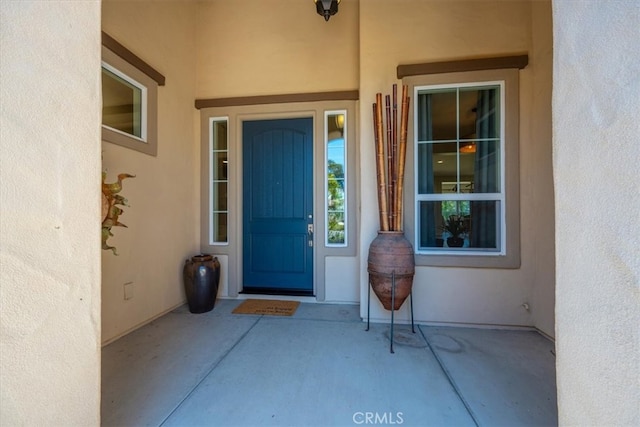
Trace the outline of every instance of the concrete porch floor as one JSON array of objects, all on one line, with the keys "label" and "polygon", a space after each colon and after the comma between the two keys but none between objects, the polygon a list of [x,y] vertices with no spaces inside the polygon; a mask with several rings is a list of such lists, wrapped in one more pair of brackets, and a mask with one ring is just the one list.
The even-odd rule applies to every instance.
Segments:
[{"label": "concrete porch floor", "polygon": [[240,300],[218,300],[212,312],[193,315],[183,306],[106,346],[102,349],[102,426],[352,426],[378,424],[412,426],[557,426],[554,344],[537,332],[416,325],[416,333],[412,335],[410,325],[395,325],[394,355],[389,353],[389,324],[372,324],[369,332],[360,318],[358,306],[302,303],[293,317],[285,317],[231,314]]}]

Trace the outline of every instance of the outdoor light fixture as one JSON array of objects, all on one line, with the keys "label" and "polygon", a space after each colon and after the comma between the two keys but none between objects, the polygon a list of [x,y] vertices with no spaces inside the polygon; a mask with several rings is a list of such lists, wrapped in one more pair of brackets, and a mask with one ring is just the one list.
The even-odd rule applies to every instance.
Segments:
[{"label": "outdoor light fixture", "polygon": [[313,0],[316,4],[317,13],[324,17],[325,21],[329,20],[331,16],[335,15],[338,11],[338,5],[340,2],[340,0]]}]

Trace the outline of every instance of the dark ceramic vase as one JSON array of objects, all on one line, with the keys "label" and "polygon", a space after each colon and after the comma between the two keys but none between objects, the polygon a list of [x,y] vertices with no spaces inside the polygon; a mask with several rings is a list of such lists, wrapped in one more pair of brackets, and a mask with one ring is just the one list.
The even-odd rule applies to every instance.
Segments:
[{"label": "dark ceramic vase", "polygon": [[[368,257],[368,265],[369,281],[376,295],[386,310],[398,310],[411,292],[415,268],[414,252],[411,244],[405,237],[402,231],[379,231],[378,235],[370,245]],[[395,276],[395,293],[392,307],[392,280]]]},{"label": "dark ceramic vase", "polygon": [[220,274],[220,264],[217,258],[207,254],[200,254],[186,260],[183,270],[183,281],[189,309],[191,313],[203,313],[213,310],[215,303],[219,284]]},{"label": "dark ceramic vase", "polygon": [[459,237],[448,237],[447,239],[447,243],[448,247],[463,247],[464,243],[464,239],[463,239]]}]

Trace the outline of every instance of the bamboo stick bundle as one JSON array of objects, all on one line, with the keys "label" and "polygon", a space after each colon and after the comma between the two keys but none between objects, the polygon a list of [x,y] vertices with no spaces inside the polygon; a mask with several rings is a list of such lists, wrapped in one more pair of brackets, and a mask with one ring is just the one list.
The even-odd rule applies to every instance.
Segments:
[{"label": "bamboo stick bundle", "polygon": [[384,136],[383,127],[382,104],[382,96],[379,92],[376,96],[376,103],[373,104],[373,113],[376,154],[376,172],[378,196],[379,215],[380,227],[380,231],[389,231],[387,192],[386,183],[384,153]]},{"label": "bamboo stick bundle", "polygon": [[392,128],[392,139],[391,148],[393,152],[393,162],[389,172],[390,180],[392,183],[392,215],[392,223],[391,228],[395,231],[402,231],[395,225],[399,222],[397,220],[399,213],[398,207],[396,204],[396,197],[398,182],[398,157],[397,144],[398,140],[397,129],[397,84],[393,84],[392,89],[392,94],[393,108],[392,115],[393,119]]},{"label": "bamboo stick bundle", "polygon": [[404,173],[406,157],[407,133],[409,103],[410,99],[408,95],[408,86],[403,84],[402,93],[402,107],[401,112],[400,135],[398,147],[398,183],[396,191],[394,204],[398,210],[398,214],[394,228],[401,231],[403,226],[402,219],[403,194],[404,178]]},{"label": "bamboo stick bundle", "polygon": [[390,229],[392,231],[394,230],[393,226],[395,222],[394,195],[394,184],[391,178],[392,176],[393,165],[395,160],[395,152],[392,147],[393,143],[391,112],[391,104],[390,95],[385,95],[386,119],[386,125],[387,137],[386,146],[387,162],[386,166],[387,188],[387,199],[389,202],[389,211],[388,213]]},{"label": "bamboo stick bundle", "polygon": [[[402,90],[400,121],[400,130],[398,134],[398,116],[397,85],[393,84],[393,99],[387,94],[385,98],[385,113],[383,118],[382,93],[376,93],[376,101],[373,105],[373,115],[376,157],[376,172],[380,227],[380,231],[403,231],[403,202],[404,174],[406,158],[409,105],[408,86],[403,85]],[[385,121],[386,117],[386,142],[385,139]]]}]

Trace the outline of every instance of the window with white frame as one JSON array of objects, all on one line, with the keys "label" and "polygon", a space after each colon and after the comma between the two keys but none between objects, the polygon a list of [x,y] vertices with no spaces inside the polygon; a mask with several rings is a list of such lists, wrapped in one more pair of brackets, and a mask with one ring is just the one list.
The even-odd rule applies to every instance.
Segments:
[{"label": "window with white frame", "polygon": [[503,253],[504,196],[503,173],[504,146],[502,82],[485,82],[451,86],[441,85],[415,88],[416,120],[416,172],[417,245],[419,253],[440,253],[445,251],[454,254],[466,254]]},{"label": "window with white frame", "polygon": [[210,189],[209,200],[210,204],[209,209],[209,228],[210,232],[209,243],[213,245],[228,244],[228,190],[229,186],[228,175],[228,156],[229,152],[228,141],[228,120],[226,117],[209,119],[209,181]]},{"label": "window with white frame", "polygon": [[408,154],[411,164],[409,171],[413,189],[409,203],[414,205],[407,214],[407,230],[411,235],[418,265],[473,267],[518,268],[520,264],[519,218],[519,105],[517,68],[409,76],[404,78],[412,93],[413,118],[409,128],[409,136],[413,141],[413,147]]},{"label": "window with white frame", "polygon": [[326,111],[324,119],[325,151],[325,205],[326,231],[325,246],[347,246],[347,170],[347,110],[338,111]]},{"label": "window with white frame", "polygon": [[102,62],[102,88],[103,94],[102,117],[102,125],[113,131],[138,139],[140,142],[147,143],[147,89],[144,85],[107,63]]}]

